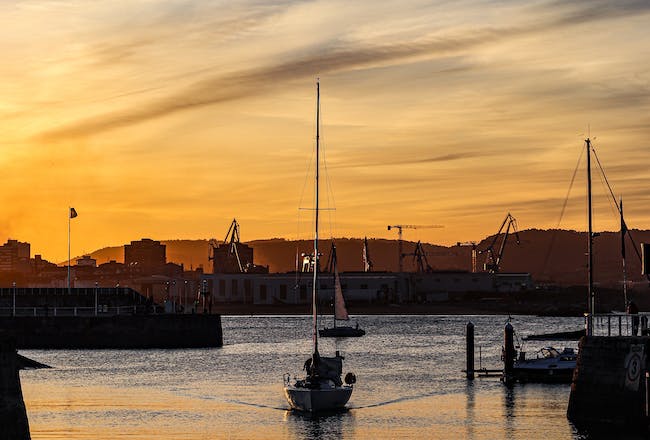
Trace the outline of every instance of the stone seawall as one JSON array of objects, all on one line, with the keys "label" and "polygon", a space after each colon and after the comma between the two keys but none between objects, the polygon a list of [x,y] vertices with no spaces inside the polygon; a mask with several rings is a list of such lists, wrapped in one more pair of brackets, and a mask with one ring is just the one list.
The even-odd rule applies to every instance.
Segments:
[{"label": "stone seawall", "polygon": [[650,351],[650,337],[612,337],[590,336],[581,339],[577,364],[574,374],[567,413],[568,417],[576,426],[587,430],[604,428],[619,431],[646,431],[648,427],[648,418],[646,414],[646,372],[648,368],[647,356]]},{"label": "stone seawall", "polygon": [[184,348],[219,347],[223,345],[221,315],[195,314],[184,315],[122,315],[106,317],[101,316],[93,317],[8,317],[0,318],[0,330],[14,337],[16,346],[21,349],[59,349],[82,348],[98,349],[105,348],[125,349],[148,348]]},{"label": "stone seawall", "polygon": [[30,440],[30,435],[28,421],[24,402],[22,392],[17,361],[17,355],[15,346],[11,338],[4,335],[0,335],[0,440]]}]

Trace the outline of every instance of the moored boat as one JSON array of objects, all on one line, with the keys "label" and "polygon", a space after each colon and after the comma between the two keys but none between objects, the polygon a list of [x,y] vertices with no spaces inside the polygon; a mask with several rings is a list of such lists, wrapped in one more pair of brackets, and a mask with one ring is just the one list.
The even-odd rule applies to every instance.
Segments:
[{"label": "moored boat", "polygon": [[361,337],[366,333],[363,329],[359,328],[358,322],[355,327],[347,325],[342,326],[337,325],[337,321],[349,321],[350,319],[345,302],[337,266],[336,246],[332,244],[331,259],[334,276],[334,307],[333,326],[324,328],[319,330],[320,337]]},{"label": "moored boat", "polygon": [[317,83],[316,151],[315,184],[315,226],[313,258],[312,309],[312,335],[313,351],[311,357],[307,359],[303,367],[306,372],[305,379],[292,379],[288,374],[284,378],[284,394],[290,406],[294,410],[312,413],[337,411],[343,409],[350,398],[356,378],[351,372],[345,376],[345,385],[341,379],[343,356],[337,351],[334,357],[321,357],[318,350],[317,311],[319,260],[319,141],[320,105],[320,94],[319,81]]},{"label": "moored boat", "polygon": [[526,359],[526,352],[519,352],[519,358],[514,362],[513,369],[513,373],[516,379],[521,382],[570,383],[572,379],[574,370],[576,366],[577,355],[572,348],[564,348],[561,352],[552,346],[546,346],[537,351],[534,358]]}]

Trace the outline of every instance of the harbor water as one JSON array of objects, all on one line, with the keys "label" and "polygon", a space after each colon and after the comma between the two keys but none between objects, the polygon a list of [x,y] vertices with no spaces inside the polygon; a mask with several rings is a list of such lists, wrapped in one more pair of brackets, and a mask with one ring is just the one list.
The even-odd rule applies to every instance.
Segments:
[{"label": "harbor water", "polygon": [[[352,370],[358,378],[347,412],[323,417],[311,417],[290,412],[283,395],[283,374],[302,374],[301,368],[311,352],[310,316],[223,317],[224,344],[223,348],[160,350],[24,350],[20,353],[55,368],[20,372],[32,439],[249,439],[260,438],[306,439],[447,438],[470,439],[581,439],[566,417],[570,385],[518,384],[508,389],[495,378],[479,378],[469,383],[465,378],[465,324],[471,320],[476,326],[476,367],[499,368],[505,316],[358,316],[358,323],[368,332],[363,338],[320,339],[320,354],[330,356],[337,348],[345,356],[344,374]],[[518,335],[573,330],[583,326],[582,318],[515,316],[511,319]],[[548,342],[524,342],[524,349],[530,354]],[[577,342],[549,342],[556,346],[577,346]]]}]

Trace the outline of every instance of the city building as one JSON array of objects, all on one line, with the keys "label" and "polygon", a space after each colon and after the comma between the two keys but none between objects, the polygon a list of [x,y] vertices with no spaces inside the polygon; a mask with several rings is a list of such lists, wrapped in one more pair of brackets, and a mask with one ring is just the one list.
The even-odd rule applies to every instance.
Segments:
[{"label": "city building", "polygon": [[124,246],[124,264],[131,273],[155,273],[164,271],[166,263],[166,246],[157,241],[145,238],[138,241],[131,241],[131,243]]},{"label": "city building", "polygon": [[27,273],[31,272],[30,257],[30,244],[25,242],[20,242],[16,240],[10,239],[4,245],[0,246],[0,271],[5,272],[18,272]]}]

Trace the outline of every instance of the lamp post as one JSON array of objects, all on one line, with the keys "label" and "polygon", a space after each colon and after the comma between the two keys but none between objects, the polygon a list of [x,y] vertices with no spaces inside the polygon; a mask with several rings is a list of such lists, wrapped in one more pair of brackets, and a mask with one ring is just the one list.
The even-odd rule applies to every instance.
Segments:
[{"label": "lamp post", "polygon": [[176,280],[172,280],[172,286],[171,284],[172,290],[172,312],[175,313],[176,313],[176,303],[178,299],[177,297],[178,297],[176,289]]},{"label": "lamp post", "polygon": [[183,310],[184,314],[187,307],[187,284],[188,284],[187,280],[184,280],[184,299]]},{"label": "lamp post", "polygon": [[12,317],[15,317],[16,315],[16,282],[12,282],[12,293],[13,297],[12,312]]},{"label": "lamp post", "polygon": [[94,299],[94,315],[97,316],[98,314],[98,282],[95,282]]}]

